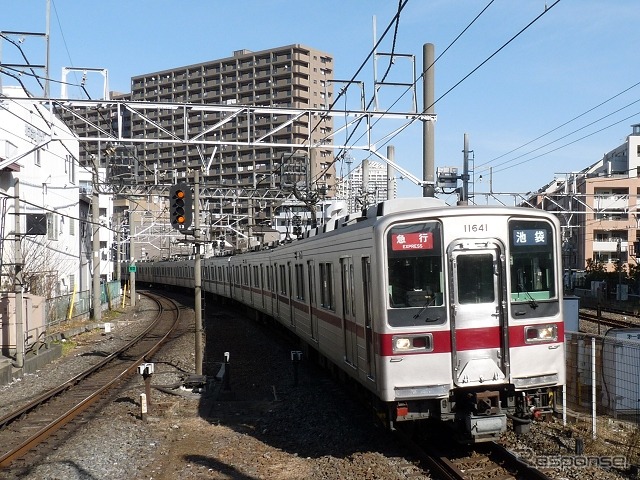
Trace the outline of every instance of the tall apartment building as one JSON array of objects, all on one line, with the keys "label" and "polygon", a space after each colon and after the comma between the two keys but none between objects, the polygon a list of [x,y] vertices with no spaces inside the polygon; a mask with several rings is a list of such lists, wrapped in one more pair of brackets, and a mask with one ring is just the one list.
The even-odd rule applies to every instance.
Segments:
[{"label": "tall apartment building", "polygon": [[[98,155],[105,167],[110,161],[126,166],[134,162],[136,182],[149,185],[174,183],[176,177],[181,181],[193,181],[193,168],[200,168],[211,159],[209,171],[200,170],[200,181],[203,186],[214,188],[280,189],[281,163],[294,153],[291,145],[322,140],[333,130],[332,118],[318,116],[314,123],[296,120],[279,129],[274,128],[284,123],[277,113],[251,118],[241,115],[228,119],[229,112],[205,113],[196,109],[188,110],[169,107],[143,111],[149,121],[144,121],[126,110],[121,112],[124,138],[145,139],[145,143],[111,146],[111,155]],[[333,58],[326,53],[297,44],[256,52],[236,50],[231,57],[139,75],[131,78],[131,93],[112,98],[129,101],[180,104],[247,105],[273,108],[324,109],[331,105],[333,94]],[[212,198],[208,208],[217,214],[254,217],[268,222],[277,206],[264,201],[249,205],[248,201]],[[313,186],[322,189],[325,196],[335,196],[335,171],[331,144],[325,148],[313,149],[309,169],[320,176]],[[187,132],[190,137],[202,133],[203,137],[220,143],[216,145],[199,146],[192,143],[168,142],[147,142],[154,138],[164,138],[162,128],[170,129],[179,140]],[[117,114],[112,106],[100,111],[85,111],[84,116],[92,123],[108,130],[116,128],[112,118]],[[79,136],[95,136],[95,128],[69,114],[65,119]],[[266,135],[271,146],[253,146],[248,144],[250,130],[255,136]],[[88,161],[91,154],[97,155],[98,147],[94,142],[81,151],[81,161]],[[289,144],[283,147],[273,146],[278,143]],[[118,175],[112,175],[114,181],[118,181]]]}]

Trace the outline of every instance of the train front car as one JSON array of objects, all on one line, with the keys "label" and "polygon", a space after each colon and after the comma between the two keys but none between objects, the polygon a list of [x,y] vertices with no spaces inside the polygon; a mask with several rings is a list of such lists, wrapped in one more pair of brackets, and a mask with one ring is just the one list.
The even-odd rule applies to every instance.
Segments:
[{"label": "train front car", "polygon": [[451,207],[424,212],[424,216],[390,216],[378,225],[379,251],[384,259],[379,266],[386,290],[383,295],[385,317],[379,327],[379,360],[380,398],[388,402],[390,420],[397,422],[431,417],[453,424],[464,442],[494,441],[505,431],[510,417],[517,431],[525,431],[532,419],[551,411],[556,387],[564,384],[564,335],[561,290],[561,264],[558,221],[551,215],[536,210],[498,207]]}]

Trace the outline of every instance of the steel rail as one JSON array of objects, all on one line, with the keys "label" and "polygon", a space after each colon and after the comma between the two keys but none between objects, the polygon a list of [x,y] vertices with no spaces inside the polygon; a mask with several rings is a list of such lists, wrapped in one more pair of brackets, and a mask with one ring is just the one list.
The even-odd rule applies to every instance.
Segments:
[{"label": "steel rail", "polygon": [[[125,369],[78,402],[74,406],[34,433],[0,457],[0,467],[7,467],[15,460],[21,457],[66,425],[105,395],[107,391],[134,373],[139,365],[160,349],[178,325],[180,318],[180,310],[174,300],[164,299],[171,302],[175,308],[175,317],[172,325],[165,334],[141,355],[130,361]],[[80,383],[92,374],[102,369],[108,364],[139,343],[157,326],[162,316],[166,311],[157,299],[149,296],[159,305],[158,313],[147,329],[115,352],[93,366],[61,385],[52,389],[26,405],[17,409],[0,419],[0,428],[2,428],[43,404]]]}]

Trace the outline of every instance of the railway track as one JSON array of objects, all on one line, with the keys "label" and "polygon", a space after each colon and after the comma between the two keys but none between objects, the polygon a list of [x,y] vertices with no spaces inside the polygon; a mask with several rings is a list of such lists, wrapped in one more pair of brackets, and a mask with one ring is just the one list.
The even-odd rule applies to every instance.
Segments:
[{"label": "railway track", "polygon": [[[484,480],[490,478],[505,480],[551,480],[550,476],[522,461],[498,443],[490,442],[469,446],[460,445],[449,441],[444,442],[438,441],[439,446],[435,446],[436,440],[432,439],[416,439],[400,429],[395,432],[402,442],[410,448],[426,467],[433,477],[443,480]],[[442,433],[441,438],[448,438],[446,433]]]},{"label": "railway track", "polygon": [[579,316],[580,320],[585,320],[607,326],[617,328],[633,328],[640,327],[640,320],[637,316],[630,314],[624,314],[611,312],[601,311],[601,315],[598,315],[594,310],[580,309]]},{"label": "railway track", "polygon": [[9,468],[16,473],[29,463],[29,457],[37,455],[38,450],[45,447],[49,444],[54,447],[64,438],[64,432],[95,407],[108,398],[109,393],[124,381],[136,373],[139,365],[152,357],[166,341],[180,321],[180,310],[174,301],[167,298],[146,294],[157,303],[158,311],[156,317],[147,329],[118,350],[108,355],[96,364],[60,385],[42,394],[25,405],[19,407],[0,418],[0,468],[5,469]]}]

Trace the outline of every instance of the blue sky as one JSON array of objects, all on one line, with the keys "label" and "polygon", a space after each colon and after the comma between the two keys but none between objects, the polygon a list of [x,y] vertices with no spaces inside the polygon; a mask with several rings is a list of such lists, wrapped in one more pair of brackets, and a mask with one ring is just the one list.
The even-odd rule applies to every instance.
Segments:
[{"label": "blue sky", "polygon": [[[640,123],[640,73],[637,48],[640,43],[640,5],[634,0],[526,0],[410,0],[401,12],[395,52],[415,55],[418,73],[422,70],[422,45],[433,42],[438,57],[488,4],[492,3],[467,31],[439,58],[435,66],[436,127],[436,166],[462,167],[463,136],[467,133],[475,164],[477,193],[489,191],[489,167],[493,167],[492,189],[496,192],[534,192],[558,174],[581,170],[624,141],[634,123]],[[297,43],[324,50],[335,58],[334,78],[351,79],[373,47],[373,16],[379,39],[398,9],[397,0],[258,1],[155,0],[84,2],[77,0],[54,0],[51,12],[51,78],[61,80],[61,67],[104,68],[109,70],[110,90],[129,92],[131,76],[232,56],[232,51],[244,48],[255,51]],[[46,0],[0,0],[0,31],[45,32]],[[416,123],[392,140],[398,163],[418,177],[422,177],[422,127]],[[44,41],[27,36],[21,46],[32,64],[44,64]],[[396,61],[388,79],[403,82],[412,79],[409,61]],[[455,88],[447,92],[550,6],[554,7]],[[356,78],[365,83],[367,99],[373,94],[373,66],[370,60]],[[20,63],[19,50],[6,41],[2,42],[2,63]],[[387,87],[381,93],[381,109],[390,106],[404,89]],[[422,190],[404,178],[398,186],[400,196],[420,195]],[[100,98],[101,76],[89,75],[86,86],[93,98]],[[399,125],[393,121],[384,121],[374,128],[374,138],[379,138]],[[377,49],[379,53],[392,52],[393,27]],[[357,108],[355,91],[347,96],[348,108]],[[393,109],[404,111],[410,105],[405,96]],[[2,84],[16,84],[16,80],[2,74]],[[51,95],[58,98],[60,89],[54,82]],[[382,57],[378,64],[379,73],[387,69]],[[355,164],[362,160],[362,154],[353,153]],[[25,84],[37,86],[23,74]],[[79,77],[69,77],[70,82],[79,82]],[[79,89],[70,95],[80,98]],[[418,91],[421,106],[421,86]]]}]

